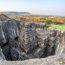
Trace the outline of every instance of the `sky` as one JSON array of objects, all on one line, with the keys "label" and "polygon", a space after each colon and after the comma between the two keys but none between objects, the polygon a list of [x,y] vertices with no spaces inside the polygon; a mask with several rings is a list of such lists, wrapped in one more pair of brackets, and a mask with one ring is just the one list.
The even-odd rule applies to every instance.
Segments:
[{"label": "sky", "polygon": [[25,12],[29,12],[33,14],[37,14],[46,15],[56,15],[65,16],[65,0],[0,0],[0,11],[14,11]]}]

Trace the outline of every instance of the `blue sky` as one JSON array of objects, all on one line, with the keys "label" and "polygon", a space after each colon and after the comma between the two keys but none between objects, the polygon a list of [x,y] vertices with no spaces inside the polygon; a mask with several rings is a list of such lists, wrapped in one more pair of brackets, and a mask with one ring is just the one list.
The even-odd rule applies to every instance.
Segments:
[{"label": "blue sky", "polygon": [[38,14],[47,15],[58,15],[65,16],[65,0],[0,0],[0,11],[24,11],[22,12],[26,11],[24,12],[30,12],[34,14]]}]

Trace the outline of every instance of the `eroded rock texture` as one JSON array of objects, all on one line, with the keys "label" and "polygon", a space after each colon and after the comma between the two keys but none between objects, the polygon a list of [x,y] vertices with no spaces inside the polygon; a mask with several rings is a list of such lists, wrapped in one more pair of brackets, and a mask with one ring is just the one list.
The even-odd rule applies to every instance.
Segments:
[{"label": "eroded rock texture", "polygon": [[[45,58],[45,57],[57,54],[61,52],[62,53],[61,51],[62,51],[63,47],[62,48],[61,45],[63,46],[64,42],[63,40],[65,39],[64,37],[65,35],[63,34],[65,33],[57,30],[51,29],[46,27],[46,24],[42,23],[44,24],[40,23],[42,24],[38,23],[39,24],[35,23],[36,24],[32,23],[25,23],[24,27],[21,29],[20,36],[20,42],[21,48],[26,54],[29,58],[29,59],[34,58]],[[60,46],[62,49],[60,50]]]},{"label": "eroded rock texture", "polygon": [[65,32],[63,32],[53,29],[47,28],[46,24],[44,23],[25,23],[14,20],[6,20],[8,21],[1,22],[0,29],[0,46],[2,50],[2,54],[3,54],[6,60],[13,60],[11,61],[15,60],[13,61],[18,60],[23,60],[35,58],[43,58],[53,55],[65,53]]},{"label": "eroded rock texture", "polygon": [[[20,49],[19,50],[19,37],[20,26],[19,22],[18,22],[14,20],[9,20],[5,21],[4,22],[2,21],[0,29],[0,45],[2,49],[2,51],[7,61],[8,60],[12,60],[16,59],[15,60],[18,60],[20,58],[18,57],[15,59],[14,57],[14,59],[13,59],[13,55],[12,51],[15,52],[17,52],[17,53],[15,53],[15,57],[16,57],[16,54],[19,53],[17,54],[21,53]],[[13,48],[18,49],[17,51],[15,50],[13,51]],[[21,26],[22,26],[22,25],[21,24]]]}]

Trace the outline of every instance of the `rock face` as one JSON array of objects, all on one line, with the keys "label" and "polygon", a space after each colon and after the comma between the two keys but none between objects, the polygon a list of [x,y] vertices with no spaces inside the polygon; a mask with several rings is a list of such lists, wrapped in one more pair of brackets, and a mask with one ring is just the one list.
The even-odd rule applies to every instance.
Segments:
[{"label": "rock face", "polygon": [[[55,55],[53,54],[59,53],[57,51],[59,50],[58,46],[61,42],[60,39],[61,41],[61,37],[64,37],[62,35],[64,34],[60,31],[48,28],[46,28],[46,25],[41,23],[42,24],[39,24],[35,23],[37,24],[31,23],[25,23],[24,27],[23,28],[22,30],[21,28],[20,37],[20,42],[21,48],[26,54],[29,58],[29,59],[34,58],[44,58],[48,56]],[[22,32],[23,30],[23,34]]]},{"label": "rock face", "polygon": [[57,55],[45,58],[37,59],[31,59],[23,61],[13,61],[15,62],[7,61],[2,61],[1,60],[0,65],[65,65],[65,54],[60,54],[62,55]]},{"label": "rock face", "polygon": [[35,58],[45,58],[49,56],[56,55],[56,56],[51,58],[51,59],[53,58],[57,58],[55,57],[59,55],[62,56],[64,56],[65,50],[65,32],[63,32],[53,29],[47,28],[46,24],[42,23],[25,23],[14,20],[7,20],[3,22],[3,21],[0,22],[1,26],[0,24],[0,46],[2,50],[1,52],[0,50],[1,56],[0,54],[1,59],[6,60],[4,59],[14,61],[19,60],[23,60]]},{"label": "rock face", "polygon": [[25,26],[25,47],[27,51],[25,52],[31,52],[36,46],[36,36],[35,32],[36,34],[36,29],[35,24],[29,24]]},{"label": "rock face", "polygon": [[[20,29],[19,22],[17,22],[14,20],[8,20],[6,21],[5,21],[1,23],[0,32],[0,45],[2,49],[2,51],[7,61],[8,60],[14,60],[12,59],[13,55],[13,52],[12,54],[13,48],[18,49],[19,49],[19,50],[17,50],[18,55],[20,53],[19,45],[19,33]],[[17,59],[15,60],[18,60],[18,56]],[[16,52],[16,50],[13,51]],[[15,54],[16,54],[16,53],[15,52]],[[22,54],[20,54],[20,55],[21,55]]]},{"label": "rock face", "polygon": [[6,60],[4,55],[3,54],[1,47],[0,49],[0,60]]}]

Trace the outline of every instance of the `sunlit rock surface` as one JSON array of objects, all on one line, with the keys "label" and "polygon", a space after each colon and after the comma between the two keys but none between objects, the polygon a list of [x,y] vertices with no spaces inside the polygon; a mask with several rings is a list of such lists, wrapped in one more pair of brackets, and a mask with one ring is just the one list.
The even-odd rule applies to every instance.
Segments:
[{"label": "sunlit rock surface", "polygon": [[0,65],[65,65],[65,54],[63,54],[59,55],[51,56],[46,58],[42,58],[38,59],[40,58],[35,59],[31,59],[23,61],[11,61],[13,62],[9,61],[0,61]]}]

